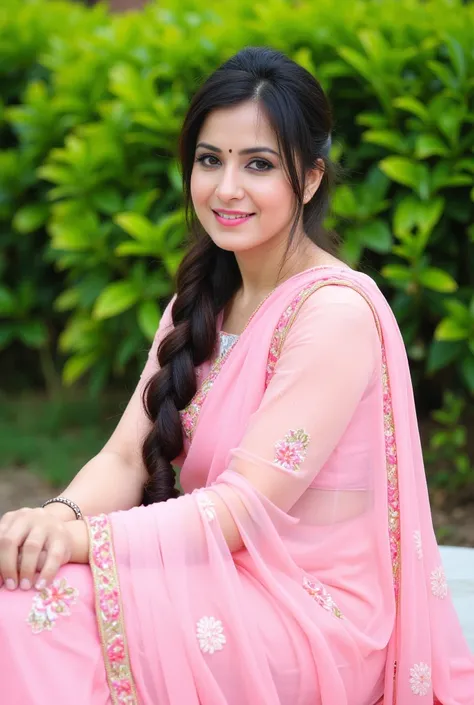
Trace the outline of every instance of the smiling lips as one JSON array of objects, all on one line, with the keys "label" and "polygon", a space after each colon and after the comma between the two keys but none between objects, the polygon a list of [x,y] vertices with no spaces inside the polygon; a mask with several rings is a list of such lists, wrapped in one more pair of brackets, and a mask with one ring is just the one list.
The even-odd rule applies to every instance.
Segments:
[{"label": "smiling lips", "polygon": [[232,226],[241,224],[248,221],[255,213],[246,213],[238,211],[234,211],[222,210],[217,211],[213,210],[215,216],[219,223],[223,224],[227,226]]}]

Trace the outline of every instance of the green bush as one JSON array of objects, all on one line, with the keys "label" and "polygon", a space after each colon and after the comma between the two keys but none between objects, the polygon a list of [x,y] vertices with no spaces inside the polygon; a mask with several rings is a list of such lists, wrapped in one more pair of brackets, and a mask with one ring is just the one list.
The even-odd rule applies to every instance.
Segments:
[{"label": "green bush", "polygon": [[67,386],[85,375],[94,391],[126,372],[135,375],[158,323],[163,302],[169,298],[186,238],[176,157],[176,139],[189,99],[203,77],[242,46],[267,44],[286,52],[316,75],[330,96],[337,119],[332,157],[343,164],[350,176],[336,191],[328,227],[338,230],[343,240],[341,255],[376,278],[387,294],[400,322],[411,361],[416,389],[429,405],[440,405],[446,386],[466,400],[474,394],[474,141],[473,118],[474,78],[474,6],[457,0],[339,0],[335,12],[333,0],[268,1],[162,0],[137,13],[111,17],[103,5],[90,10],[79,5],[43,0],[4,0],[0,13],[0,271],[0,346],[4,360],[14,358],[22,345],[38,351],[38,364],[49,387],[58,385],[58,369]]}]

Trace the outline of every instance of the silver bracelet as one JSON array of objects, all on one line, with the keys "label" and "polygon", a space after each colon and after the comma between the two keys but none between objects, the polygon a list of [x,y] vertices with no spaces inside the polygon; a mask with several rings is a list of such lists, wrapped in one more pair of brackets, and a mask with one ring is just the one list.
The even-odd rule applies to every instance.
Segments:
[{"label": "silver bracelet", "polygon": [[76,520],[82,520],[83,518],[82,512],[77,504],[71,500],[63,496],[59,496],[54,498],[49,499],[40,506],[44,508],[48,505],[54,503],[62,503],[66,505],[73,510],[76,516]]}]

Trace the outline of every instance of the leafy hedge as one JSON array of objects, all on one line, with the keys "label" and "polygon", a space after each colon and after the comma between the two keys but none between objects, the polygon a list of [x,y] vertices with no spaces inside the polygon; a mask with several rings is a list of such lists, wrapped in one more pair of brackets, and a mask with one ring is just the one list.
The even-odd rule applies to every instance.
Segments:
[{"label": "leafy hedge", "polygon": [[84,375],[95,390],[128,371],[134,376],[160,319],[160,305],[169,297],[185,239],[179,171],[176,162],[176,139],[190,95],[209,72],[244,45],[268,44],[289,54],[316,75],[330,96],[337,122],[332,156],[348,170],[348,180],[338,187],[328,224],[343,236],[342,256],[374,276],[384,288],[399,319],[411,360],[416,388],[429,406],[439,405],[446,386],[467,401],[474,393],[474,105],[474,6],[457,0],[339,0],[335,12],[333,0],[225,0],[159,0],[138,13],[110,17],[105,6],[88,7],[50,0],[3,0],[0,15],[0,336],[4,370],[23,357],[25,347],[37,351],[25,359],[38,368],[51,389],[58,384],[58,369],[69,386]]}]

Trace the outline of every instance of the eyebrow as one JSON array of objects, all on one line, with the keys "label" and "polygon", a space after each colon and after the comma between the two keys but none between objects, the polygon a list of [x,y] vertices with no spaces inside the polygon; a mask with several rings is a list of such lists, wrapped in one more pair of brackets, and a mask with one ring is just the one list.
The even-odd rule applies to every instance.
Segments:
[{"label": "eyebrow", "polygon": [[[268,147],[252,147],[239,151],[239,155],[246,155],[258,153],[265,152],[271,153],[279,157],[278,152]],[[222,153],[221,149],[205,142],[201,142],[196,146],[196,150],[201,147],[208,149],[217,153]]]}]

